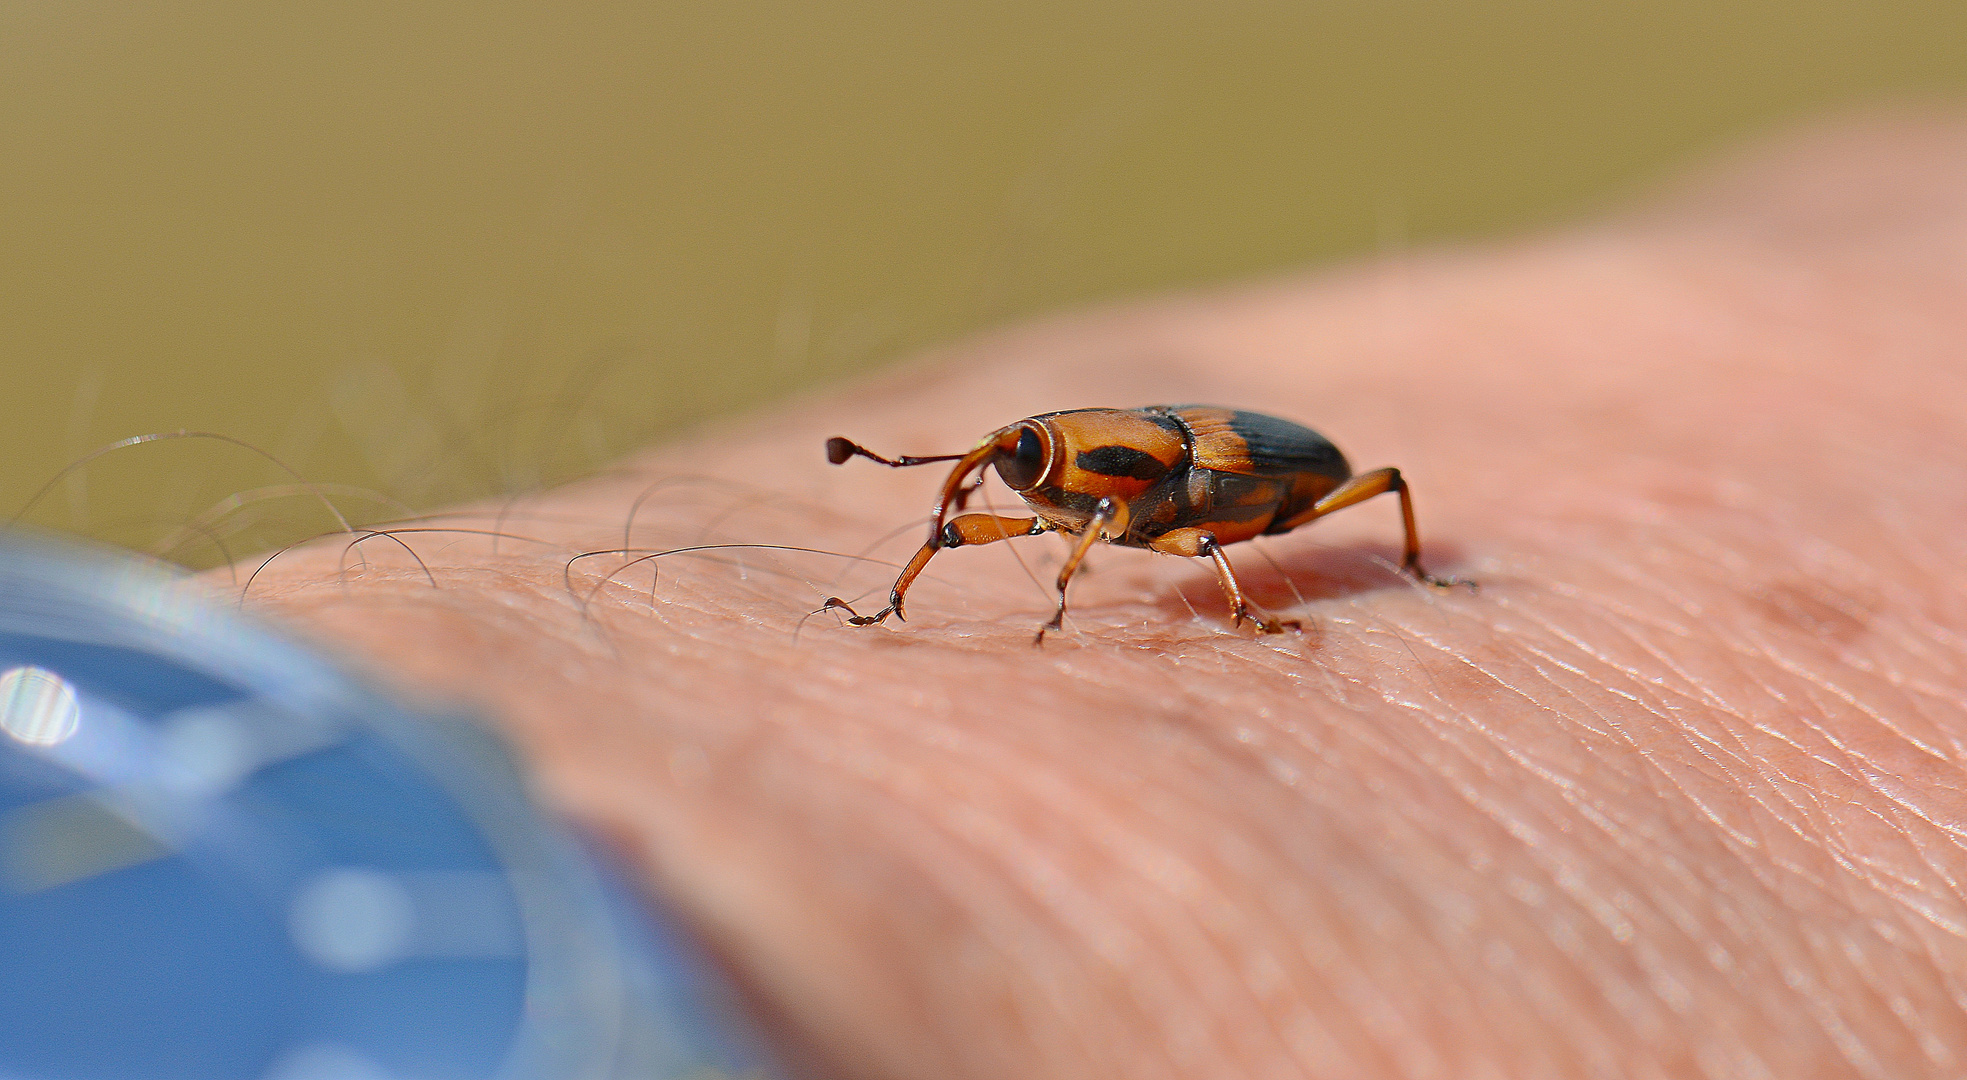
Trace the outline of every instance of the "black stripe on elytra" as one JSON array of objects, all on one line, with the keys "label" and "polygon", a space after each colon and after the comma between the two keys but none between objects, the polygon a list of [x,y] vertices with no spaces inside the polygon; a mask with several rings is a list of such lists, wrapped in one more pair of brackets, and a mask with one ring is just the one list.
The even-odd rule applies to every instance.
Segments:
[{"label": "black stripe on elytra", "polygon": [[1100,475],[1145,480],[1157,479],[1167,473],[1167,466],[1151,454],[1133,447],[1115,444],[1079,451],[1074,462],[1080,469]]},{"label": "black stripe on elytra", "polygon": [[1319,433],[1292,422],[1264,414],[1239,410],[1231,412],[1228,428],[1245,442],[1252,473],[1259,476],[1277,476],[1300,472],[1308,472],[1338,480],[1346,479],[1351,473],[1346,459],[1332,443]]}]

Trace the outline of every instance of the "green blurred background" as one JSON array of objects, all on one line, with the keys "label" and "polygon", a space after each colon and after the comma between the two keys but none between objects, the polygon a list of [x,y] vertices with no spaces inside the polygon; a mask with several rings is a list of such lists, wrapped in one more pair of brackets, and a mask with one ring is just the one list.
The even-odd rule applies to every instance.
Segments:
[{"label": "green blurred background", "polygon": [[[254,443],[318,481],[372,490],[414,506],[529,487],[590,470],[632,446],[780,393],[878,365],[924,345],[1049,309],[1436,241],[1493,234],[1585,212],[1715,146],[1791,117],[1906,92],[1955,92],[1967,79],[1967,5],[1958,0],[1576,3],[1327,2],[802,3],[46,3],[0,4],[0,347],[9,393],[0,507],[10,513],[87,449],[141,432],[202,428]],[[327,526],[302,500],[272,499],[226,514],[226,497],[284,483],[280,470],[229,444],[178,442],[115,452],[59,483],[27,518],[208,564],[218,549],[178,530],[188,519],[243,552]],[[388,517],[388,502],[349,491],[352,516]]]}]

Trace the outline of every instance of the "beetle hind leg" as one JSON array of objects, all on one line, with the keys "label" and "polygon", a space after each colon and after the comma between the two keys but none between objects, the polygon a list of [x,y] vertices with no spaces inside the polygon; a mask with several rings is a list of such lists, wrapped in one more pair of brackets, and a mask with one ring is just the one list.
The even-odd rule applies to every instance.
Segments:
[{"label": "beetle hind leg", "polygon": [[1307,509],[1272,529],[1278,532],[1288,531],[1318,518],[1390,491],[1398,494],[1404,531],[1402,570],[1424,583],[1439,589],[1465,584],[1472,590],[1477,587],[1475,581],[1454,577],[1439,577],[1428,573],[1421,565],[1419,540],[1410,491],[1398,468],[1388,467],[1351,477]]}]

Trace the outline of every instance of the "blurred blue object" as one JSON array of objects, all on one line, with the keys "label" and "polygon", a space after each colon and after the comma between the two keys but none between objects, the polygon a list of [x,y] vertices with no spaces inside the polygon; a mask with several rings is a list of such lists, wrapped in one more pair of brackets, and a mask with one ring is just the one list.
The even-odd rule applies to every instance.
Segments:
[{"label": "blurred blue object", "polygon": [[727,987],[682,934],[627,898],[583,847],[530,805],[503,749],[478,725],[409,712],[155,566],[12,534],[0,538],[0,1080],[526,1080],[775,1076]]}]

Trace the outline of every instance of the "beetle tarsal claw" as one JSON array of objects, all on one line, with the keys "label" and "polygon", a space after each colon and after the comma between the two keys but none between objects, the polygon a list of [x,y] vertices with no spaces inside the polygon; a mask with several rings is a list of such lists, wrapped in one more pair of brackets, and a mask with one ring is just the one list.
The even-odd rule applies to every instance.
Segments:
[{"label": "beetle tarsal claw", "polygon": [[1048,631],[1058,631],[1063,632],[1063,611],[1060,611],[1053,619],[1041,625],[1036,632],[1033,641],[1034,647],[1042,646]]},{"label": "beetle tarsal claw", "polygon": [[859,626],[870,625],[882,621],[893,609],[885,609],[872,616],[861,616],[846,602],[837,597],[828,597],[819,611],[837,610],[846,612],[849,624]]},{"label": "beetle tarsal claw", "polygon": [[1284,633],[1287,629],[1301,631],[1304,625],[1300,620],[1283,618],[1253,606],[1246,605],[1233,610],[1233,626],[1239,628],[1246,621],[1250,622],[1258,633],[1267,635]]},{"label": "beetle tarsal claw", "polygon": [[837,597],[828,597],[821,606],[820,612],[835,610],[845,612],[848,617],[846,621],[853,626],[868,626],[883,623],[891,614],[906,621],[898,605],[892,604],[871,615],[859,615],[851,605]]}]

